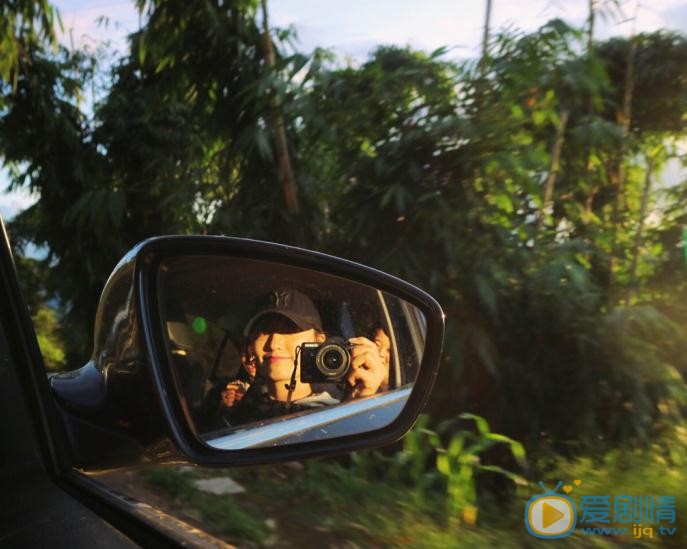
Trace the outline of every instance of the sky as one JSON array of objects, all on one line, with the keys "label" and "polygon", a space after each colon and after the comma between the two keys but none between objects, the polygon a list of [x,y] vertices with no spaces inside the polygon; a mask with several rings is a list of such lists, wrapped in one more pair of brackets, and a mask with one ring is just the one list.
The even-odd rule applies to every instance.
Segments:
[{"label": "sky", "polygon": [[[431,51],[442,46],[455,47],[455,56],[467,57],[478,50],[484,21],[486,0],[269,0],[271,24],[284,27],[293,25],[299,34],[301,48],[308,51],[318,46],[330,47],[342,55],[347,55],[357,60],[364,59],[369,50],[379,44],[400,44]],[[139,17],[131,0],[56,0],[55,4],[61,12],[65,33],[78,43],[109,39],[122,50],[126,48],[125,34],[138,29]],[[582,25],[588,14],[588,0],[493,0],[492,27],[497,28],[510,25],[529,31],[534,30],[551,18],[560,17],[573,24]],[[687,0],[644,0],[640,5],[636,26],[638,31],[650,31],[662,28],[687,31]],[[615,35],[628,35],[632,29],[632,21],[598,21],[597,36],[601,39]],[[635,0],[623,1],[625,15],[630,18],[634,10]],[[108,28],[98,27],[94,21],[103,14],[111,21]],[[610,4],[609,0],[600,0],[601,4]]]},{"label": "sky", "polygon": [[[299,48],[307,53],[317,47],[331,48],[344,60],[355,62],[363,61],[371,49],[380,44],[408,45],[428,52],[446,46],[450,48],[448,56],[457,59],[475,56],[479,51],[484,21],[486,0],[269,0],[270,25],[281,27],[293,27],[297,33]],[[140,19],[132,0],[55,0],[54,4],[60,12],[64,30],[59,39],[66,45],[94,47],[104,41],[123,53],[127,50],[126,36],[139,28]],[[509,26],[532,32],[550,19],[559,17],[574,25],[582,25],[588,14],[588,0],[493,0],[491,24],[493,29]],[[687,0],[642,0],[635,25],[636,32],[656,30],[662,28],[687,32]],[[597,17],[596,37],[629,36],[634,28],[631,19],[635,4],[633,0],[622,2],[626,19]],[[6,219],[36,199],[25,193],[2,193],[8,179],[0,170],[0,214]],[[96,22],[102,15],[109,21],[105,26]],[[608,4],[610,0],[600,0],[601,4]]]}]

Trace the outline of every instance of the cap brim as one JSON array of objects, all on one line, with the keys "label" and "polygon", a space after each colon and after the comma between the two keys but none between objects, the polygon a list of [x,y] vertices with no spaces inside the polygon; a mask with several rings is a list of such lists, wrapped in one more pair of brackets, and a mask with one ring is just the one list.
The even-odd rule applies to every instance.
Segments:
[{"label": "cap brim", "polygon": [[257,320],[266,315],[271,314],[277,314],[286,318],[295,324],[299,329],[304,330],[313,329],[321,331],[321,327],[316,325],[300,316],[289,311],[285,311],[280,309],[268,309],[261,311],[252,317],[247,323],[243,333],[245,337],[249,337],[251,329]]}]

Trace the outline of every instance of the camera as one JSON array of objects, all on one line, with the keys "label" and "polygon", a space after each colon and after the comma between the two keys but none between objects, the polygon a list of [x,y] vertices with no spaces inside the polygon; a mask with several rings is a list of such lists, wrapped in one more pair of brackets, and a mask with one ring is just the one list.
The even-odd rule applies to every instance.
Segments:
[{"label": "camera", "polygon": [[340,338],[331,338],[322,343],[303,343],[300,347],[301,362],[300,381],[304,383],[315,383],[338,382],[345,378],[350,369],[351,361],[351,352],[352,346]]}]

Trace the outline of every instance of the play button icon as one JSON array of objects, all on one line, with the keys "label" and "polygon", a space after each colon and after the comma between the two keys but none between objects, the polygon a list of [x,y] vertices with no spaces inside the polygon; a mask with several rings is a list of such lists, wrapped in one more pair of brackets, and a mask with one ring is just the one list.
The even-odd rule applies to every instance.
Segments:
[{"label": "play button icon", "polygon": [[576,510],[573,501],[567,496],[550,494],[541,494],[530,499],[526,508],[525,521],[528,531],[534,536],[542,538],[558,538],[567,536],[574,530],[576,521]]},{"label": "play button icon", "polygon": [[560,511],[549,503],[545,501],[542,504],[542,525],[544,529],[549,528],[553,524],[561,519],[565,517],[565,513]]}]

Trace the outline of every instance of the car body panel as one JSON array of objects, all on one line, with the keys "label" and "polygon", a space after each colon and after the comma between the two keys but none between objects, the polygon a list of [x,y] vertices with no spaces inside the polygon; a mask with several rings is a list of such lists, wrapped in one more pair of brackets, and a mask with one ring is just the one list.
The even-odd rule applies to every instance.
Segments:
[{"label": "car body panel", "polygon": [[361,422],[379,428],[390,424],[399,415],[413,388],[403,388],[383,394],[341,404],[337,406],[281,417],[274,420],[243,426],[227,434],[214,433],[204,439],[214,448],[232,450],[291,444],[348,435],[359,432]]}]

